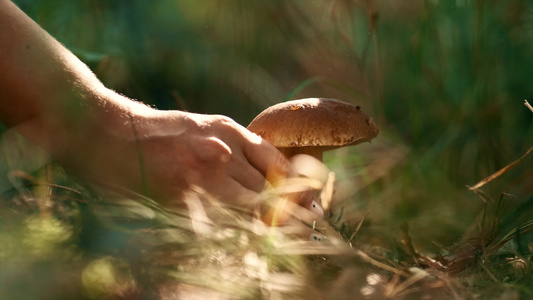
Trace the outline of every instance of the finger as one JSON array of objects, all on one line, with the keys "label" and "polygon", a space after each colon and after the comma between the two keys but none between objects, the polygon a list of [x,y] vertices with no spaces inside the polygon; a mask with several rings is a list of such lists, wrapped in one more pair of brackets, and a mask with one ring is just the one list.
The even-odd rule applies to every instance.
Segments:
[{"label": "finger", "polygon": [[[270,202],[263,205],[262,219],[265,223],[271,226],[280,226],[285,224],[290,219],[297,219],[306,224],[311,224],[316,221],[322,220],[324,217],[324,212],[318,203],[314,198],[309,198],[310,200],[309,205],[303,206],[301,202],[294,201],[299,199],[302,195],[286,195],[279,197],[275,197],[267,201]],[[311,195],[307,193],[306,197],[311,197]]]},{"label": "finger", "polygon": [[[267,181],[274,183],[287,178],[296,176],[297,172],[293,167],[289,159],[284,156],[279,150],[259,136],[248,131],[250,137],[245,140],[249,141],[243,147],[243,154],[249,163],[256,168],[259,172],[265,176]],[[324,211],[318,203],[318,196],[313,192],[307,191],[300,193],[295,193],[288,195],[292,202],[297,203],[306,208],[316,217],[323,219],[324,215]],[[271,219],[276,212],[269,212],[267,219]],[[283,216],[281,220],[283,223]]]},{"label": "finger", "polygon": [[266,179],[260,172],[249,163],[242,153],[240,153],[231,165],[231,169],[229,171],[230,176],[237,182],[247,189],[258,193],[262,192],[265,188],[265,183]]},{"label": "finger", "polygon": [[302,210],[301,214],[299,214],[301,219],[306,220],[316,220],[317,218],[321,220],[324,219],[325,213],[323,209],[320,205],[317,200],[319,200],[313,196],[312,200],[307,206],[303,205],[302,206],[308,210]]},{"label": "finger", "polygon": [[271,144],[257,135],[250,132],[248,132],[247,142],[243,146],[243,153],[249,163],[265,176],[265,177],[269,182],[274,183],[288,177],[296,176],[296,172],[291,165],[290,161],[277,149]]},{"label": "finger", "polygon": [[[244,179],[239,180],[234,178],[242,175],[231,175],[229,170],[238,169],[234,174],[238,174],[239,164],[234,162],[230,160],[212,166],[210,171],[202,170],[197,170],[187,173],[186,182],[189,187],[198,187],[221,202],[241,207],[246,210],[253,208],[258,200],[259,194],[263,189],[264,180],[262,176],[259,172],[248,165],[249,172],[247,181]],[[261,187],[257,186],[261,183]]]},{"label": "finger", "polygon": [[[243,153],[249,163],[265,176],[266,180],[274,184],[289,177],[293,177],[297,174],[290,161],[279,151],[274,146],[252,133],[249,134],[254,136],[248,140],[252,142],[244,144]],[[299,193],[293,193],[286,195],[291,201],[311,210],[311,212],[323,219],[324,213],[317,201],[318,197],[314,196],[312,192],[307,191]],[[278,208],[266,214],[268,222],[275,222],[276,216],[278,216],[278,222],[283,223],[284,217],[286,213],[281,214],[277,211],[282,208]]]},{"label": "finger", "polygon": [[[253,210],[257,208],[260,202],[261,195],[259,193],[249,189],[244,186],[232,178],[228,177],[218,184],[218,190],[213,191],[213,190],[208,191],[214,195],[216,195],[219,200],[225,203],[236,206],[243,209],[248,212],[252,212]],[[211,185],[212,188],[214,185]]]},{"label": "finger", "polygon": [[326,239],[325,235],[298,221],[297,219],[291,218],[280,228],[284,234],[295,235],[303,239],[307,239],[312,241],[321,242],[325,241]]}]

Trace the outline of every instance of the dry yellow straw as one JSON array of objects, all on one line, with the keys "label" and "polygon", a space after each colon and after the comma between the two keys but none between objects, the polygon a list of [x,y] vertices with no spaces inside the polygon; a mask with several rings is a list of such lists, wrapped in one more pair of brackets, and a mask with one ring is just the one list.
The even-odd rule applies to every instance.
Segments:
[{"label": "dry yellow straw", "polygon": [[533,108],[526,99],[524,105],[527,107],[533,112]]}]

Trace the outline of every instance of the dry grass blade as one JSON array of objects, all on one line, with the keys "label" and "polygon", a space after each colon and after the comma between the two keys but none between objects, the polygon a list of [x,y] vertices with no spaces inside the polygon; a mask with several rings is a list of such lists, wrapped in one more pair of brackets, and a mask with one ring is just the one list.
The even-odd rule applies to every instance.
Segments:
[{"label": "dry grass blade", "polygon": [[530,147],[524,155],[515,161],[496,172],[482,180],[475,185],[471,187],[467,187],[473,191],[477,190],[486,184],[505,173],[506,172],[510,169],[518,164],[524,159],[532,152],[533,152],[533,147]]},{"label": "dry grass blade", "polygon": [[526,99],[524,105],[532,111],[530,112],[533,112],[533,108],[529,103]]},{"label": "dry grass blade", "polygon": [[410,276],[404,281],[396,285],[390,287],[385,293],[386,297],[389,298],[395,297],[407,291],[409,287],[426,277],[430,276],[429,275],[428,273],[418,268],[410,268],[410,270],[409,271],[413,274]]},{"label": "dry grass blade", "polygon": [[379,268],[390,272],[394,274],[406,277],[410,277],[410,274],[406,272],[393,267],[386,264],[378,261],[372,258],[367,254],[364,252],[360,250],[356,250],[356,254],[364,261],[373,265]]},{"label": "dry grass blade", "polygon": [[328,178],[324,187],[322,190],[320,198],[321,200],[321,204],[324,211],[328,211],[329,208],[333,197],[335,178],[335,173],[333,172],[329,172],[328,174]]},{"label": "dry grass blade", "polygon": [[323,187],[323,183],[318,180],[310,178],[287,178],[283,180],[278,182],[273,185],[271,189],[267,189],[265,192],[272,193],[278,195],[286,195],[286,194],[302,192],[312,190],[321,190]]},{"label": "dry grass blade", "polygon": [[350,246],[352,246],[352,242],[356,235],[359,231],[364,221],[366,216],[369,214],[369,210],[367,209],[364,216],[361,219],[356,228],[350,237],[347,242]]}]

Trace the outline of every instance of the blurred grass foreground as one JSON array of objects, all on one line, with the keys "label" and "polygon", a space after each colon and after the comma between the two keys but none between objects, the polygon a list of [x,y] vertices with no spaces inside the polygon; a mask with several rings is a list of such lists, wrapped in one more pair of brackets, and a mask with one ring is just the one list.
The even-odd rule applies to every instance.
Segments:
[{"label": "blurred grass foreground", "polygon": [[[16,0],[17,5],[89,65],[108,87],[157,107],[228,115],[245,126],[265,107],[285,100],[309,97],[336,98],[362,106],[380,126],[380,135],[370,144],[326,152],[324,162],[336,179],[322,182],[334,185],[326,222],[315,227],[328,237],[322,243],[300,238],[281,228],[268,228],[198,193],[191,193],[189,201],[202,204],[194,211],[168,209],[140,196],[125,192],[103,197],[74,182],[48,156],[13,131],[1,126],[0,158],[0,299],[529,299],[533,297],[533,181],[532,156],[528,151],[533,145],[533,113],[523,106],[524,99],[533,99],[533,1],[445,0],[408,1],[290,0],[252,1],[246,0],[72,1]],[[213,207],[208,215],[203,208],[208,202]],[[481,181],[501,169],[491,181]]]}]

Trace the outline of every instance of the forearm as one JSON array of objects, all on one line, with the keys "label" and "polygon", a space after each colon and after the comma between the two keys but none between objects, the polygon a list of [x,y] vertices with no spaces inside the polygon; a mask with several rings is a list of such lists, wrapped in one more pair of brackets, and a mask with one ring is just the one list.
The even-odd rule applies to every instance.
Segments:
[{"label": "forearm", "polygon": [[[0,65],[2,72],[0,73],[2,120],[9,125],[15,125],[38,116],[48,111],[64,110],[74,103],[78,106],[82,105],[80,96],[95,92],[102,89],[101,83],[93,76],[90,70],[66,49],[43,30],[8,0],[0,0]],[[74,98],[78,101],[68,101]]]},{"label": "forearm", "polygon": [[150,110],[146,106],[129,100],[105,88],[88,67],[16,7],[11,1],[0,0],[0,121],[9,126],[16,126],[18,130],[32,140],[53,152],[65,151],[65,140],[72,139],[74,134],[79,135],[96,130],[100,123],[108,123],[125,124],[128,120],[128,111],[135,115],[137,110]]}]

